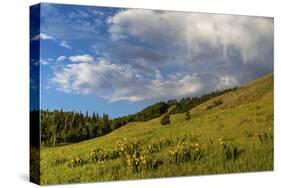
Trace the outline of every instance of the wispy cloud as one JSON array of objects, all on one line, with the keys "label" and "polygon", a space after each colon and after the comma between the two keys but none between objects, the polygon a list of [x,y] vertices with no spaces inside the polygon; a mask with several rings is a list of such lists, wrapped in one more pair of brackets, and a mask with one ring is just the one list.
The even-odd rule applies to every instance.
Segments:
[{"label": "wispy cloud", "polygon": [[92,56],[87,54],[85,54],[83,55],[70,56],[69,59],[69,60],[76,63],[89,63],[94,61],[92,60],[94,60]]},{"label": "wispy cloud", "polygon": [[54,35],[57,39],[64,40],[69,40],[85,38],[92,37],[97,33],[94,23],[93,17],[95,16],[85,9],[74,7],[70,5],[65,5],[65,9],[68,7],[71,11],[62,11],[59,6],[48,4],[42,4],[42,9],[41,13],[42,17],[41,19],[44,23],[41,28],[42,31]]},{"label": "wispy cloud", "polygon": [[35,36],[31,39],[32,41],[37,40],[54,40],[56,39],[52,36],[44,33],[41,33]]},{"label": "wispy cloud", "polygon": [[59,62],[62,61],[66,60],[68,58],[65,56],[60,56],[55,60]]},{"label": "wispy cloud", "polygon": [[73,48],[67,43],[67,42],[63,40],[64,41],[61,41],[59,45],[70,50]]}]

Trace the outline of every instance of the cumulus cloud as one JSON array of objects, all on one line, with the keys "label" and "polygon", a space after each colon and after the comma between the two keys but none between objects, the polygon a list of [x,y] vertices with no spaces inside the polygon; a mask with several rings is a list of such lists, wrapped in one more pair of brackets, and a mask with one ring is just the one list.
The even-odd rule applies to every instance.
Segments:
[{"label": "cumulus cloud", "polygon": [[186,54],[181,57],[186,62],[192,62],[210,58],[222,60],[227,58],[237,51],[242,58],[244,63],[252,63],[261,56],[266,56],[272,51],[273,35],[273,24],[272,19],[268,18],[229,15],[209,14],[189,13],[169,11],[137,10],[132,9],[121,11],[114,16],[109,18],[107,22],[110,26],[108,31],[111,33],[111,37],[113,41],[125,40],[133,36],[142,43],[153,45],[161,47],[165,50],[168,48],[170,55],[175,57],[179,54]]},{"label": "cumulus cloud", "polygon": [[63,47],[68,49],[72,49],[72,48],[67,42],[63,40],[64,41],[61,41],[59,45]]},{"label": "cumulus cloud", "polygon": [[32,41],[37,40],[41,40],[39,39],[44,40],[54,40],[56,39],[52,36],[44,33],[39,33],[39,34],[35,36],[31,39]]},{"label": "cumulus cloud", "polygon": [[83,54],[85,55],[82,55],[70,56],[69,59],[71,62],[79,63],[77,62],[82,63],[89,63],[94,61],[92,60],[94,60],[92,56],[87,54]]},{"label": "cumulus cloud", "polygon": [[126,100],[131,102],[145,100],[162,99],[177,98],[185,96],[195,96],[217,89],[224,84],[225,80],[221,80],[216,76],[205,74],[194,74],[190,75],[185,73],[179,73],[165,77],[159,70],[155,70],[150,76],[144,75],[138,70],[127,64],[113,64],[104,59],[100,59],[94,63],[80,63],[67,65],[61,69],[56,71],[54,76],[51,81],[55,84],[58,90],[65,92],[72,92],[84,95],[94,94],[103,98],[111,102]]},{"label": "cumulus cloud", "polygon": [[[65,92],[71,92],[84,95],[94,94],[105,99],[110,102],[114,102],[123,100],[132,102],[136,101],[151,100],[155,101],[188,96],[196,96],[222,89],[240,86],[273,70],[273,20],[269,18],[211,14],[190,13],[166,11],[140,10],[131,9],[118,11],[115,15],[107,19],[108,29],[111,41],[107,41],[108,53],[105,59],[94,58],[87,54],[67,57],[73,64],[64,65],[55,71],[52,82],[58,90]],[[97,51],[99,46],[94,46],[92,50]],[[65,55],[62,60],[66,59]]]}]

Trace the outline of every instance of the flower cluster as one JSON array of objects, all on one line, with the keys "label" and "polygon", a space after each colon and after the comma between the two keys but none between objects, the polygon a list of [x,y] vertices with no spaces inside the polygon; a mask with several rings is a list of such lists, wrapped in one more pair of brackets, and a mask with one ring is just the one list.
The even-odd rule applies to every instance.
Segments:
[{"label": "flower cluster", "polygon": [[147,162],[147,158],[149,158],[145,155],[139,155],[136,154],[132,155],[127,155],[126,159],[127,159],[126,161],[128,166],[131,166],[134,172],[136,172],[140,171],[141,167],[142,166],[146,166]]},{"label": "flower cluster", "polygon": [[74,168],[75,167],[81,166],[87,162],[80,157],[77,156],[67,162],[66,165],[68,167]]},{"label": "flower cluster", "polygon": [[142,170],[150,169],[154,169],[153,170],[160,168],[158,167],[163,164],[163,161],[159,159],[156,159],[149,155],[145,154],[134,154],[132,155],[127,155],[126,159],[127,166],[132,167],[133,172],[138,172]]},{"label": "flower cluster", "polygon": [[221,135],[218,139],[219,144],[222,145],[225,143],[224,139]]},{"label": "flower cluster", "polygon": [[87,159],[93,162],[98,163],[103,163],[103,162],[114,158],[115,156],[113,152],[112,153],[110,152],[106,152],[105,150],[101,149],[96,149],[92,151],[87,157]]},{"label": "flower cluster", "polygon": [[169,151],[170,157],[169,159],[171,163],[181,163],[191,161],[201,160],[203,153],[201,149],[200,150],[200,146],[197,142],[195,143],[189,143],[186,141],[179,141],[177,145]]}]

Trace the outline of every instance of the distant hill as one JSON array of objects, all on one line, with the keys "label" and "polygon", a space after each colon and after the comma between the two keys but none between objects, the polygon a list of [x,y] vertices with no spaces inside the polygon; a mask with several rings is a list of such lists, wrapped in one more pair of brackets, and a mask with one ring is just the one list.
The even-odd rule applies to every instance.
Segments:
[{"label": "distant hill", "polygon": [[250,83],[234,91],[225,94],[218,97],[215,97],[202,104],[199,105],[192,109],[191,112],[194,113],[206,110],[209,106],[210,106],[216,101],[220,100],[224,103],[215,108],[223,109],[228,108],[232,108],[238,106],[242,104],[253,102],[261,99],[265,97],[269,97],[269,98],[273,97],[273,74],[271,73],[263,77],[253,81]]}]

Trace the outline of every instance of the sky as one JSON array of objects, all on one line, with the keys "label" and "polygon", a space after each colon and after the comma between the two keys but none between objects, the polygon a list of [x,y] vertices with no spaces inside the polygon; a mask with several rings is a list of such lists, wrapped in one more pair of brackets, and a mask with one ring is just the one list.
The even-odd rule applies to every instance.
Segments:
[{"label": "sky", "polygon": [[243,85],[268,73],[273,71],[273,36],[274,25],[273,18],[184,12],[117,8],[54,4],[42,3],[40,11],[40,30],[30,30],[31,45],[40,42],[40,61],[31,58],[34,66],[40,66],[41,86],[41,109],[61,109],[68,111],[73,111],[107,113],[112,117],[116,117],[134,113],[153,103],[164,100],[198,96],[214,91]]}]

